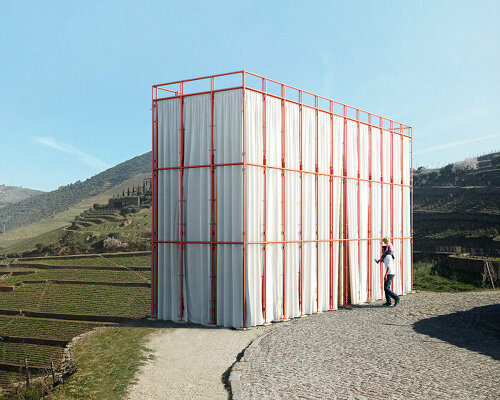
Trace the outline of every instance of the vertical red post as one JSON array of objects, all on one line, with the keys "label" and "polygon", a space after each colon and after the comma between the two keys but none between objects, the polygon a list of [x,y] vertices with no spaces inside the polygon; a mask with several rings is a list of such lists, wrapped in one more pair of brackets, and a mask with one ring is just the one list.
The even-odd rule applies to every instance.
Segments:
[{"label": "vertical red post", "polygon": [[[379,117],[380,135],[380,155],[381,173],[380,177],[381,185],[380,183],[381,193],[381,216],[380,220],[381,222],[380,233],[383,238],[385,234],[384,229],[384,191],[385,187],[384,178],[384,142],[383,125],[383,121],[382,117]],[[384,286],[383,267],[380,263],[380,274],[382,297],[383,299],[384,291]]]},{"label": "vertical red post", "polygon": [[246,139],[245,112],[245,97],[246,93],[245,84],[245,70],[242,73],[242,140],[243,142],[242,147],[243,147],[242,158],[243,165],[242,166],[243,184],[242,190],[243,196],[243,214],[242,223],[243,227],[242,236],[243,243],[242,248],[243,252],[242,275],[242,290],[243,296],[242,300],[243,305],[242,316],[242,327],[246,329],[246,184],[245,179],[246,169],[245,165],[246,161],[245,143]]},{"label": "vertical red post", "polygon": [[412,127],[409,127],[410,141],[410,186],[411,199],[410,200],[410,244],[411,266],[411,286],[410,291],[413,291],[413,132]]},{"label": "vertical red post", "polygon": [[[389,131],[390,135],[390,241],[393,242],[394,234],[394,174],[394,139],[393,126],[393,122],[391,119],[390,123],[390,127]],[[392,290],[394,290],[394,279],[392,282]]]},{"label": "vertical red post", "polygon": [[[155,279],[157,283],[156,287],[155,296],[155,303],[158,309],[158,284],[159,286],[158,277],[158,252],[159,248],[158,241],[159,236],[158,229],[158,186],[159,188],[158,181],[158,169],[159,161],[158,163],[159,144],[159,132],[158,105],[156,101],[155,114],[156,114],[155,123],[155,132],[156,130],[155,138],[156,142],[155,151],[155,176],[154,193],[153,191],[155,200],[153,204],[156,211],[155,214],[154,228],[155,232],[155,240],[156,244],[155,251]],[[158,98],[157,88],[155,88],[155,98]]]},{"label": "vertical red post", "polygon": [[267,122],[266,97],[266,79],[262,77],[262,98],[263,102],[262,119],[263,150],[263,181],[264,187],[263,192],[264,196],[263,209],[263,245],[264,257],[262,281],[262,311],[264,323],[267,323],[267,312],[266,308],[267,302],[266,294],[267,286],[266,288],[267,276],[267,166],[267,158],[266,160],[267,152],[266,134]]},{"label": "vertical red post", "polygon": [[210,77],[210,82],[210,130],[210,138],[211,142],[210,147],[210,206],[210,240],[211,244],[210,255],[210,286],[211,290],[210,299],[210,324],[216,324],[216,316],[215,312],[216,308],[216,300],[215,273],[216,251],[216,226],[215,215],[216,211],[215,204],[215,170],[214,163],[215,165],[214,148],[214,77]]},{"label": "vertical red post", "polygon": [[319,247],[319,184],[319,179],[318,174],[319,170],[318,159],[318,155],[319,151],[318,146],[319,119],[318,112],[319,103],[318,96],[315,96],[315,198],[316,220],[316,281],[316,312],[319,312]]},{"label": "vertical red post", "polygon": [[282,246],[283,270],[283,278],[282,282],[283,286],[282,307],[282,319],[286,319],[286,242],[286,201],[285,182],[286,184],[285,175],[286,162],[285,155],[286,151],[285,132],[285,86],[281,84],[281,152],[281,158],[282,168],[281,172],[282,184],[282,238],[283,242]]},{"label": "vertical red post", "polygon": [[343,107],[344,120],[343,143],[343,304],[346,305],[348,301],[347,284],[349,277],[347,276],[348,268],[348,258],[347,260],[348,253],[347,248],[348,244],[347,237],[347,107],[345,104]]},{"label": "vertical red post", "polygon": [[302,126],[303,128],[302,114],[303,92],[299,89],[299,159],[300,181],[300,232],[299,230],[300,243],[299,247],[300,251],[299,274],[299,303],[300,315],[303,316],[303,249],[303,172],[302,174],[303,169],[302,154],[303,156],[302,135]]},{"label": "vertical red post", "polygon": [[[405,172],[404,169],[403,144],[403,130],[400,124],[400,147],[401,151],[400,152],[400,160],[401,166],[400,171],[400,181],[401,185],[400,189],[401,195],[401,222],[400,220],[401,228],[401,237],[405,237],[404,232],[404,194],[405,192],[403,184],[405,183],[403,177]],[[401,289],[401,293],[404,294],[404,279],[403,268],[404,246],[404,239],[401,239],[401,254],[399,258],[400,259]]]},{"label": "vertical red post", "polygon": [[180,176],[180,204],[179,225],[180,247],[180,266],[179,270],[180,284],[180,314],[179,321],[183,320],[184,309],[183,278],[184,280],[183,272],[184,238],[184,209],[183,205],[184,187],[183,183],[184,173],[184,132],[183,113],[184,105],[183,88],[184,84],[182,81],[180,91],[181,95],[180,100],[180,170],[179,168]]},{"label": "vertical red post", "polygon": [[360,160],[361,156],[360,147],[360,113],[359,109],[356,109],[357,133],[357,190],[357,232],[358,258],[358,302],[362,301],[360,297],[361,283],[361,265],[360,267],[361,260],[360,253],[361,247],[360,220],[360,216],[361,205],[360,203],[361,199],[360,194],[362,185],[360,179]]},{"label": "vertical red post", "polygon": [[333,285],[334,278],[333,275],[333,208],[333,174],[334,134],[334,129],[333,114],[334,110],[333,101],[329,100],[330,122],[330,163],[329,192],[329,310],[334,308],[333,294],[334,296]]},{"label": "vertical red post", "polygon": [[369,172],[368,170],[369,189],[368,212],[368,263],[367,261],[368,269],[368,301],[371,301],[373,296],[372,293],[372,286],[373,282],[372,273],[372,241],[373,243],[372,236],[372,203],[373,199],[372,188],[372,139],[373,141],[372,132],[372,115],[368,113],[368,128],[369,132],[368,145],[368,164]]},{"label": "vertical red post", "polygon": [[156,144],[155,141],[156,129],[155,123],[156,109],[156,105],[154,93],[154,85],[152,88],[152,182],[152,221],[151,236],[152,240],[151,265],[151,318],[157,318],[157,311],[156,295],[158,284],[156,277],[156,267],[155,258],[156,248],[155,219],[155,212],[156,214],[155,204],[154,183],[156,170],[155,157],[156,152],[155,149]]}]

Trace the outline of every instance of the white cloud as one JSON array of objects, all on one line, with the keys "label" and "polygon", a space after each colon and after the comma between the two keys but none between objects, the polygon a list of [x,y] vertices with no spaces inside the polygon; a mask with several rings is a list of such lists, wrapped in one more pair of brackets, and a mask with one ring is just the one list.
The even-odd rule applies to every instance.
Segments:
[{"label": "white cloud", "polygon": [[58,150],[62,152],[76,156],[80,161],[89,166],[97,170],[104,170],[110,168],[111,166],[105,162],[93,156],[75,148],[72,146],[67,144],[61,143],[50,137],[33,137],[36,142],[48,147]]},{"label": "white cloud", "polygon": [[480,141],[493,138],[500,137],[500,134],[495,134],[493,135],[489,135],[470,139],[452,142],[447,143],[442,145],[432,147],[419,151],[418,151],[413,154],[421,154],[439,150],[455,147],[467,144],[474,142]]}]

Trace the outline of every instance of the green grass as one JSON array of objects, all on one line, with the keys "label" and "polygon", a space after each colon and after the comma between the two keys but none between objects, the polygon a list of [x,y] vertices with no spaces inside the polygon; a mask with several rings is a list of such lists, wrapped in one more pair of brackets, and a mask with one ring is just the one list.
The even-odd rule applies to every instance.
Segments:
[{"label": "green grass", "polygon": [[149,271],[130,271],[125,269],[122,271],[107,271],[83,269],[40,269],[31,274],[27,275],[10,276],[1,281],[1,285],[15,285],[27,281],[52,280],[78,281],[97,282],[136,282],[145,283],[150,282],[151,274]]},{"label": "green grass", "polygon": [[476,274],[465,271],[458,271],[450,269],[447,265],[445,261],[439,261],[419,261],[414,263],[413,277],[414,279],[414,288],[418,290],[440,292],[456,292],[478,290],[483,290],[482,285],[482,280],[479,274]]},{"label": "green grass", "polygon": [[49,400],[83,399],[81,400],[122,399],[126,392],[128,385],[132,383],[135,375],[139,368],[148,358],[147,354],[148,350],[144,345],[145,340],[152,330],[144,328],[118,327],[116,328],[105,328],[97,331],[83,338],[77,342],[73,349],[74,358],[77,366],[77,371],[63,384],[57,387],[56,391],[49,396]]},{"label": "green grass", "polygon": [[[5,386],[12,383],[23,381],[24,378],[25,380],[25,375],[21,373],[16,372],[4,371],[0,371],[0,386]],[[4,397],[1,398],[4,399]]]}]

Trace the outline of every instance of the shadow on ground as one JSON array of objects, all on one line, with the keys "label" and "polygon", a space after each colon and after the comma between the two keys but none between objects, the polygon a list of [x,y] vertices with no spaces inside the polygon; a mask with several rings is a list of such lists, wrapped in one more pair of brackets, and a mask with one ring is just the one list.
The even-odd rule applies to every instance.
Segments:
[{"label": "shadow on ground", "polygon": [[454,345],[460,347],[492,357],[493,359],[500,360],[500,304],[496,304],[481,307],[477,307],[467,311],[443,315],[418,321],[413,326],[415,331],[444,341]]}]

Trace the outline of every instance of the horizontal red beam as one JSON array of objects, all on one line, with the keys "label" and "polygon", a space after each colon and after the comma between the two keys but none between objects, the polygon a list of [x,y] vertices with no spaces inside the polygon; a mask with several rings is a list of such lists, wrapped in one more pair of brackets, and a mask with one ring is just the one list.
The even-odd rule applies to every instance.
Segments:
[{"label": "horizontal red beam", "polygon": [[[288,243],[292,244],[297,243],[323,243],[338,242],[357,241],[382,240],[382,238],[346,238],[342,239],[332,239],[304,240],[272,241],[262,241],[246,242],[246,244],[284,244]],[[228,244],[243,245],[243,242],[206,241],[171,241],[153,240],[153,243],[172,244],[208,244],[215,245]],[[398,237],[394,238],[391,238],[391,240],[402,240],[411,239],[411,237]]]},{"label": "horizontal red beam", "polygon": [[[236,87],[233,89],[244,87],[256,91],[263,92],[245,85],[245,75],[249,75],[261,79],[266,82],[271,82],[281,86],[282,89],[286,88],[309,95],[322,100],[330,102],[343,108],[347,108],[358,113],[364,113],[368,118],[375,117],[388,122],[391,124],[396,124],[400,126],[391,130],[401,130],[406,129],[411,130],[411,126],[402,123],[367,111],[329,98],[280,82],[245,70],[237,71],[220,74],[205,76],[197,78],[193,78],[166,83],[153,85],[153,89],[165,90],[178,95],[180,91],[177,91],[165,88],[163,86],[180,85],[189,82],[205,80],[232,75],[241,75],[242,85],[241,87]],[[282,97],[266,92],[266,94],[277,98],[281,98],[291,102],[295,102],[293,100]],[[183,94],[184,96],[207,93],[210,93],[214,91],[209,90],[205,92],[187,94]],[[157,98],[152,100],[155,101],[161,100],[167,98]],[[215,91],[226,90],[231,90],[228,88],[215,90]],[[329,111],[318,108],[317,109],[321,111],[327,112]],[[315,108],[306,104],[302,104],[308,107]],[[359,120],[359,122],[366,123],[364,122]],[[338,114],[334,115],[343,116]]]},{"label": "horizontal red beam", "polygon": [[[251,166],[278,170],[285,171],[295,172],[328,177],[339,178],[344,178],[357,181],[369,182],[387,185],[397,186],[410,188],[412,186],[410,185],[392,182],[388,182],[354,177],[324,173],[319,172],[294,169],[290,168],[286,168],[274,166],[252,163],[245,163],[246,166]],[[210,168],[212,165],[197,165],[193,166],[184,166],[172,167],[154,168],[153,171],[174,170],[188,169],[197,168]],[[238,163],[214,164],[215,167],[234,166],[243,165],[243,163],[242,162]]]}]

